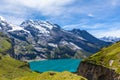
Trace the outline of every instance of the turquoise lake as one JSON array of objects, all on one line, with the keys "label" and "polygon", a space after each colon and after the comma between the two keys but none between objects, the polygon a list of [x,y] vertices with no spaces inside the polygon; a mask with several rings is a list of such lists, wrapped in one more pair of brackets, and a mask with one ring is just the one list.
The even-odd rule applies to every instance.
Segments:
[{"label": "turquoise lake", "polygon": [[33,61],[29,63],[30,67],[32,71],[42,72],[51,71],[55,71],[60,72],[65,71],[76,72],[81,60],[79,59],[58,59],[56,60],[49,60],[37,61]]}]

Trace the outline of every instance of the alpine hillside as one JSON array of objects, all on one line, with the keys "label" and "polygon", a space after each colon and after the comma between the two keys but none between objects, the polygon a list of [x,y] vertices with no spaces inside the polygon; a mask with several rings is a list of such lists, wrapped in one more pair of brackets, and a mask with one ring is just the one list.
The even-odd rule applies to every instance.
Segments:
[{"label": "alpine hillside", "polygon": [[120,80],[120,42],[118,42],[108,47],[106,47],[100,50],[100,51],[93,55],[81,62],[81,63],[78,69],[78,73],[82,75],[87,78],[89,79],[87,80]]},{"label": "alpine hillside", "polygon": [[29,76],[33,75],[37,75],[37,73],[31,71],[29,68],[27,63],[16,60],[10,57],[9,54],[13,53],[12,47],[12,43],[11,39],[6,36],[5,34],[1,33],[0,34],[0,80],[13,80],[15,78],[27,76],[29,75]]}]

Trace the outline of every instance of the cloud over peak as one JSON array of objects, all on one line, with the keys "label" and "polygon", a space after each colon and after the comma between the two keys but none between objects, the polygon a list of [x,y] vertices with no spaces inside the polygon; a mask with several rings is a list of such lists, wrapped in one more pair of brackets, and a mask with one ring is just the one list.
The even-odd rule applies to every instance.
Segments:
[{"label": "cloud over peak", "polygon": [[34,0],[36,1],[32,0],[7,0],[5,1],[11,5],[17,6],[18,9],[18,6],[21,7],[25,6],[23,7],[28,8],[34,9],[38,11],[44,15],[48,15],[49,16],[55,14],[53,15],[58,15],[64,11],[65,7],[66,6],[73,3],[75,1],[73,0]]}]

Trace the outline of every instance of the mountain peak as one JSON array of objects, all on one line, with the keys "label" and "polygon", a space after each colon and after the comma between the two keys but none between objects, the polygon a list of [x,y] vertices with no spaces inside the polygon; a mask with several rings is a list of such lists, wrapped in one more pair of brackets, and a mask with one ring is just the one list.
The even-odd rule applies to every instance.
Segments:
[{"label": "mountain peak", "polygon": [[47,29],[52,29],[55,25],[47,21],[37,20],[27,20],[23,22],[22,22],[21,26],[23,26],[23,27],[27,25],[29,25],[34,26],[38,28],[38,25],[40,27],[49,28]]},{"label": "mountain peak", "polygon": [[5,21],[5,18],[1,16],[0,17],[0,21]]},{"label": "mountain peak", "polygon": [[87,32],[88,31],[84,30],[73,28],[75,29],[70,30],[75,33],[83,32]]},{"label": "mountain peak", "polygon": [[74,28],[74,29],[71,30],[76,32],[77,31],[82,31],[79,29]]}]

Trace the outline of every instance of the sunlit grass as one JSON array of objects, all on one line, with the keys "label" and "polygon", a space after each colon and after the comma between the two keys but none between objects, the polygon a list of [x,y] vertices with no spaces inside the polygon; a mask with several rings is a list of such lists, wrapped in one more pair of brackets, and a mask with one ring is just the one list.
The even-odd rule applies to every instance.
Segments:
[{"label": "sunlit grass", "polygon": [[[86,61],[94,64],[101,65],[102,65],[109,68],[113,69],[118,73],[120,73],[120,42],[118,42],[108,47],[104,48],[100,51],[93,55],[84,61]],[[112,60],[112,64],[111,62]]]}]

